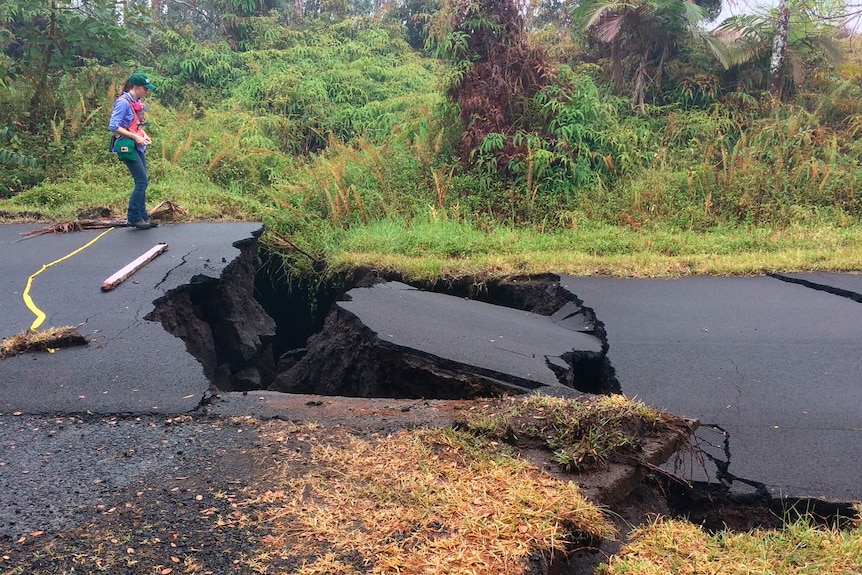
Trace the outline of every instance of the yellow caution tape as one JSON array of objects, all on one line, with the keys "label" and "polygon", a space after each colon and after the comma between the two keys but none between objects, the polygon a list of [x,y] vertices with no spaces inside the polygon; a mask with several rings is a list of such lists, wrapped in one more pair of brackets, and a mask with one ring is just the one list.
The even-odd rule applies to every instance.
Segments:
[{"label": "yellow caution tape", "polygon": [[29,294],[32,284],[33,279],[38,275],[50,267],[67,259],[79,253],[93,244],[106,234],[115,228],[111,227],[106,230],[90,241],[72,252],[50,263],[43,265],[40,270],[29,276],[22,296],[26,306],[33,312],[36,318],[30,327],[30,331],[35,331],[42,323],[47,316],[34,304],[32,299]]}]

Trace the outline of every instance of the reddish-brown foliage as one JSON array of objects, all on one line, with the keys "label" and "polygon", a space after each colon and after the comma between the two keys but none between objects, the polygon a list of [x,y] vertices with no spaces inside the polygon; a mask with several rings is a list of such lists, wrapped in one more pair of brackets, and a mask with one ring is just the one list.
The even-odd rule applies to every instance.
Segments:
[{"label": "reddish-brown foliage", "polygon": [[449,86],[447,97],[458,105],[462,124],[464,128],[461,139],[461,157],[467,159],[489,133],[503,133],[505,142],[502,150],[497,151],[497,165],[503,169],[511,157],[519,152],[508,137],[520,128],[530,131],[530,127],[522,125],[526,104],[539,90],[554,79],[554,71],[544,50],[528,42],[523,19],[512,0],[457,0],[453,10],[452,29],[467,34],[467,47],[465,59],[472,63],[464,75]]}]

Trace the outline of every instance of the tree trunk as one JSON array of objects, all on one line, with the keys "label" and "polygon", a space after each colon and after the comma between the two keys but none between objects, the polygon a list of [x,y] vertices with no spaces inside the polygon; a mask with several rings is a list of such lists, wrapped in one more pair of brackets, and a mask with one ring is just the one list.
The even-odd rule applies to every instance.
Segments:
[{"label": "tree trunk", "polygon": [[786,0],[779,0],[778,14],[769,71],[769,90],[773,96],[780,99],[787,46],[790,11],[786,4]]},{"label": "tree trunk", "polygon": [[49,95],[48,82],[51,62],[54,51],[56,39],[56,17],[58,8],[55,0],[51,0],[49,22],[46,34],[48,39],[41,68],[35,80],[34,90],[30,104],[29,131],[33,134],[37,133],[40,121],[48,116],[47,112]]},{"label": "tree trunk", "polygon": [[304,18],[304,0],[294,0],[294,12],[293,17],[294,23],[297,28],[301,28]]},{"label": "tree trunk", "polygon": [[645,114],[645,95],[647,79],[646,53],[643,53],[641,59],[635,78],[635,83],[631,101],[633,106],[641,116]]},{"label": "tree trunk", "polygon": [[670,43],[666,38],[664,43],[660,59],[653,82],[655,86],[656,91],[660,92],[663,73],[663,68],[666,62],[669,55]]},{"label": "tree trunk", "polygon": [[615,91],[619,93],[623,90],[624,84],[624,79],[622,61],[620,54],[620,50],[617,42],[613,42],[611,49],[612,71],[612,79]]}]

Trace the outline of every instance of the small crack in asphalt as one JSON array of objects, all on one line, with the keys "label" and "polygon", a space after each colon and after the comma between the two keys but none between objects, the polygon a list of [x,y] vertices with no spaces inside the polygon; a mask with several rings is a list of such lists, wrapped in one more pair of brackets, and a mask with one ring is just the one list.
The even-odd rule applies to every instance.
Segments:
[{"label": "small crack in asphalt", "polygon": [[736,390],[737,394],[735,405],[737,416],[740,412],[740,407],[741,399],[743,394],[741,385],[745,382],[745,377],[740,371],[738,366],[733,360],[729,358],[728,360],[734,367],[735,371],[739,378],[739,382],[731,382],[731,386],[732,384]]},{"label": "small crack in asphalt", "polygon": [[[716,467],[716,478],[724,487],[729,489],[734,482],[742,483],[754,487],[758,496],[771,497],[765,483],[739,477],[729,472],[731,457],[730,441],[731,437],[729,432],[718,424],[702,424],[701,427],[711,428],[722,434],[723,438],[723,445],[721,448],[724,451],[725,461],[703,450],[698,448],[698,452],[712,462]],[[720,447],[712,444],[698,436],[698,439],[716,448]]]},{"label": "small crack in asphalt", "polygon": [[170,275],[176,270],[184,266],[188,263],[187,258],[196,250],[192,250],[184,254],[181,258],[181,262],[171,268],[166,272],[161,280],[154,285],[156,289],[160,288],[167,280]]}]

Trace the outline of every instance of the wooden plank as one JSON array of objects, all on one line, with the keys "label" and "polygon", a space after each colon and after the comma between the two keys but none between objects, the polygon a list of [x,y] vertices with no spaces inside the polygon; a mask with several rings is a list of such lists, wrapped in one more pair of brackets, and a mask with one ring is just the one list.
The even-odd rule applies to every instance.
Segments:
[{"label": "wooden plank", "polygon": [[109,291],[113,289],[159,255],[168,249],[168,244],[164,243],[159,243],[137,258],[119,270],[104,281],[101,286],[101,291]]}]

